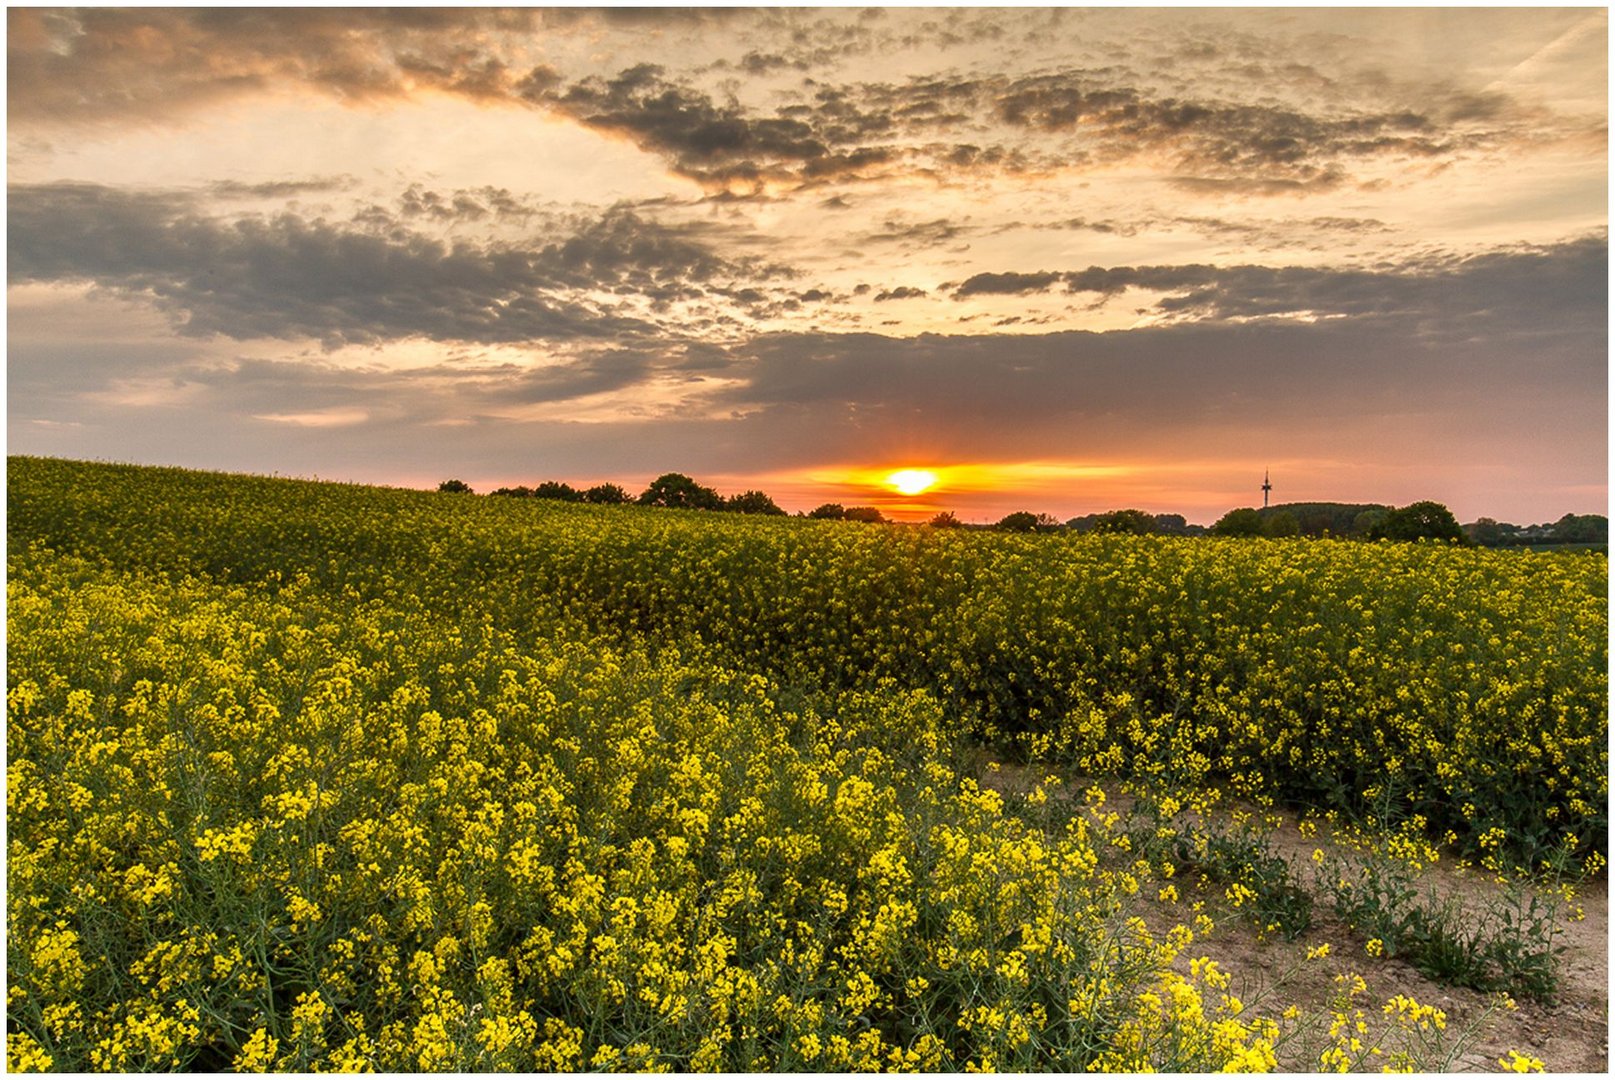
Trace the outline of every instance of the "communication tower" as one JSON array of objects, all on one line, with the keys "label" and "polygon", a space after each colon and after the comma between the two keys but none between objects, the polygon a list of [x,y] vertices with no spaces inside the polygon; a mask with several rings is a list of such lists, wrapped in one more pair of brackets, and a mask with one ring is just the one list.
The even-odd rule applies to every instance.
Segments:
[{"label": "communication tower", "polygon": [[1272,488],[1268,471],[1264,469],[1264,482],[1262,486],[1263,496],[1263,506],[1265,510],[1269,505],[1269,495]]}]

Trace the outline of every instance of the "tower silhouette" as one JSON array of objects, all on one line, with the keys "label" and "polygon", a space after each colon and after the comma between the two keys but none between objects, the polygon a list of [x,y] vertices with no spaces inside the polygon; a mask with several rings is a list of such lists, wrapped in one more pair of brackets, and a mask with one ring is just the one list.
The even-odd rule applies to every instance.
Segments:
[{"label": "tower silhouette", "polygon": [[1269,501],[1269,494],[1272,488],[1268,471],[1264,469],[1264,482],[1262,486],[1263,496],[1263,507],[1268,509]]}]

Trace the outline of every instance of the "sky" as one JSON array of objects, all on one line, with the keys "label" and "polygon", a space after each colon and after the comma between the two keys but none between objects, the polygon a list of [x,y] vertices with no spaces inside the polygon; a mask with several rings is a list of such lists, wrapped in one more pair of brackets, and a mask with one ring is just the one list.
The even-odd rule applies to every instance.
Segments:
[{"label": "sky", "polygon": [[[1209,524],[1232,507],[1260,505],[1264,471],[1275,501],[1442,502],[1464,522],[1483,516],[1524,524],[1608,510],[1608,22],[1604,8],[1213,9],[7,9],[7,452],[426,487],[457,477],[479,490],[552,480],[642,489],[661,472],[680,471],[726,494],[760,488],[791,512],[839,501],[918,521],[942,509],[981,522],[1021,509],[1067,517],[1129,506]],[[884,480],[896,469],[931,470],[939,482],[910,497]]]}]

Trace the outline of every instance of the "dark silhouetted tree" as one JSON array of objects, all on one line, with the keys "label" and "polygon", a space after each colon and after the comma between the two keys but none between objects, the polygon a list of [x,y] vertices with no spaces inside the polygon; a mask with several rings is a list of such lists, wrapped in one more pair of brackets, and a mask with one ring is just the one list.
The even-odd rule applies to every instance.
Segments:
[{"label": "dark silhouetted tree", "polygon": [[494,490],[489,494],[497,496],[527,498],[533,496],[533,490],[525,486],[517,486],[515,487],[501,487]]},{"label": "dark silhouetted tree", "polygon": [[829,520],[843,520],[846,515],[846,508],[840,504],[826,503],[817,507],[808,514],[809,518]]},{"label": "dark silhouetted tree", "polygon": [[725,509],[734,512],[748,514],[783,515],[786,513],[767,495],[760,491],[751,490],[730,497],[726,500]]},{"label": "dark silhouetted tree", "polygon": [[1037,515],[1029,511],[1019,511],[1008,514],[996,523],[995,528],[1003,531],[1020,532],[1034,532],[1038,527],[1039,521]]},{"label": "dark silhouetted tree", "polygon": [[535,498],[574,502],[582,500],[582,493],[565,482],[553,481],[546,481],[536,486],[532,492]]},{"label": "dark silhouetted tree", "polygon": [[1154,516],[1137,509],[1114,510],[1100,515],[1093,523],[1092,531],[1099,533],[1118,533],[1140,535],[1155,534],[1159,530]]},{"label": "dark silhouetted tree", "polygon": [[458,493],[469,494],[474,493],[472,488],[464,482],[458,479],[452,479],[441,482],[437,490],[440,492],[449,493]]},{"label": "dark silhouetted tree", "polygon": [[847,507],[843,514],[844,520],[871,523],[885,523],[886,519],[882,512],[876,507],[865,506]]},{"label": "dark silhouetted tree", "polygon": [[625,489],[615,483],[603,483],[591,487],[584,491],[582,497],[584,502],[596,504],[621,504],[629,501],[629,496]]},{"label": "dark silhouetted tree", "polygon": [[639,505],[685,509],[721,510],[723,506],[723,498],[714,490],[700,485],[684,474],[668,473],[657,478],[638,498]]},{"label": "dark silhouetted tree", "polygon": [[952,511],[944,511],[935,515],[928,523],[932,528],[958,528],[963,525]]},{"label": "dark silhouetted tree", "polygon": [[1234,536],[1245,537],[1261,535],[1263,524],[1261,514],[1255,508],[1238,508],[1228,512],[1211,527],[1211,534],[1218,536]]},{"label": "dark silhouetted tree", "polygon": [[1423,500],[1390,511],[1368,533],[1369,539],[1387,539],[1395,541],[1409,541],[1421,539],[1434,539],[1458,543],[1469,543],[1467,538],[1449,509],[1438,502]]}]

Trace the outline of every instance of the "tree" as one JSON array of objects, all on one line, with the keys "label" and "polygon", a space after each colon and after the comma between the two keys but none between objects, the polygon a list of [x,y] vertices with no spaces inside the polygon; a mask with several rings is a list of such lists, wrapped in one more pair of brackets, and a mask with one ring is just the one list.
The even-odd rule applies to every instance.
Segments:
[{"label": "tree", "polygon": [[596,504],[622,504],[629,501],[628,493],[620,486],[613,483],[603,483],[591,487],[584,491],[582,497],[584,502]]},{"label": "tree", "polygon": [[1155,534],[1158,530],[1156,519],[1145,511],[1134,509],[1126,509],[1113,511],[1099,515],[1092,527],[1092,531],[1099,533],[1113,533],[1143,535]]},{"label": "tree", "polygon": [[738,495],[731,496],[726,501],[725,509],[733,512],[749,514],[782,515],[786,514],[769,496],[762,492],[751,490]]},{"label": "tree", "polygon": [[501,487],[493,490],[490,494],[494,496],[515,497],[527,498],[533,496],[533,490],[525,486],[519,486],[515,487]]},{"label": "tree", "polygon": [[958,528],[963,525],[952,511],[944,511],[935,515],[928,523],[932,528]]},{"label": "tree", "polygon": [[437,490],[444,493],[457,493],[470,494],[474,493],[472,488],[464,482],[458,479],[452,479],[441,482]]},{"label": "tree", "polygon": [[1464,544],[1469,542],[1450,510],[1438,502],[1423,500],[1388,512],[1368,533],[1368,539],[1387,539],[1395,541],[1409,541],[1421,539],[1434,539]]},{"label": "tree", "polygon": [[1566,543],[1608,543],[1608,518],[1602,515],[1577,515],[1567,513],[1552,526],[1552,538],[1555,542]]},{"label": "tree", "polygon": [[1262,534],[1269,537],[1288,537],[1300,535],[1301,529],[1300,522],[1296,515],[1287,510],[1283,510],[1269,515],[1263,520]]},{"label": "tree", "polygon": [[1039,522],[1037,515],[1029,511],[1019,511],[1008,514],[996,523],[995,528],[1003,531],[1018,532],[1032,532],[1037,529]]},{"label": "tree", "polygon": [[1482,546],[1498,546],[1503,542],[1506,528],[1509,532],[1518,531],[1516,527],[1504,525],[1492,518],[1483,516],[1472,523],[1463,527],[1466,534],[1475,544]]},{"label": "tree", "polygon": [[828,520],[843,520],[846,515],[846,510],[841,504],[827,503],[817,507],[806,515],[810,518]]},{"label": "tree", "polygon": [[878,524],[883,523],[887,520],[878,508],[869,506],[847,507],[843,514],[844,520]]},{"label": "tree", "polygon": [[700,485],[684,474],[666,473],[654,480],[638,500],[639,505],[671,508],[717,510],[723,509],[723,498],[714,490]]},{"label": "tree", "polygon": [[1390,507],[1375,507],[1359,512],[1353,519],[1350,535],[1359,537],[1370,538],[1378,531],[1390,512]]},{"label": "tree", "polygon": [[581,500],[582,494],[567,483],[555,481],[546,481],[538,485],[533,491],[534,497],[539,498],[573,502]]},{"label": "tree", "polygon": [[1260,513],[1255,508],[1239,508],[1227,512],[1211,528],[1212,534],[1218,536],[1248,537],[1261,535],[1263,524]]}]

